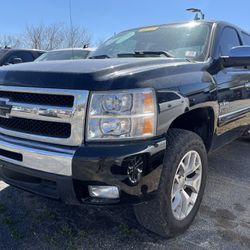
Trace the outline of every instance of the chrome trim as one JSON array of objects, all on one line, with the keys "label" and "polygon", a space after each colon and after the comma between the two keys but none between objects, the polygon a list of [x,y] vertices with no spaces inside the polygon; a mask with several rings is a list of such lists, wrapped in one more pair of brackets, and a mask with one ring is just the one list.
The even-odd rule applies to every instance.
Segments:
[{"label": "chrome trim", "polygon": [[84,137],[84,133],[85,117],[89,91],[83,90],[60,89],[44,88],[15,87],[9,86],[0,86],[0,91],[16,92],[59,95],[69,95],[74,97],[74,103],[72,108],[66,107],[61,107],[21,103],[9,101],[7,99],[6,105],[12,106],[11,112],[7,115],[10,117],[16,117],[37,120],[50,121],[54,122],[69,123],[71,124],[71,134],[69,138],[57,138],[37,135],[14,131],[13,130],[5,129],[0,127],[0,133],[25,139],[33,140],[43,142],[51,143],[61,145],[76,146],[80,145],[83,141]]},{"label": "chrome trim", "polygon": [[236,87],[231,87],[230,90],[236,90],[241,89],[246,87],[246,84],[241,84],[243,85],[234,86]]},{"label": "chrome trim", "polygon": [[8,98],[0,98],[0,108],[1,112],[0,113],[0,117],[7,118],[9,118],[9,115],[11,111],[12,106],[8,104],[9,100]]},{"label": "chrome trim", "polygon": [[151,145],[149,146],[144,150],[138,153],[142,154],[144,153],[148,153],[152,156],[164,150],[166,150],[167,145],[166,144],[166,139],[161,140],[163,141],[158,142],[154,145]]},{"label": "chrome trim", "polygon": [[11,113],[10,111],[9,117],[18,117],[36,120],[52,121],[57,122],[61,122],[70,121],[70,120],[74,115],[75,111],[76,110],[72,108],[58,107],[54,107],[43,105],[36,105],[36,107],[33,106],[35,105],[29,104],[18,103],[10,102],[5,103],[12,106]]},{"label": "chrome trim", "polygon": [[49,173],[67,176],[72,176],[72,161],[75,151],[75,150],[66,149],[62,149],[54,147],[50,147],[42,146],[42,143],[34,143],[17,140],[0,135],[0,149],[6,150],[12,152],[22,154],[24,160],[20,161],[14,160],[10,158],[6,157],[0,155],[0,160],[19,165],[24,167]]},{"label": "chrome trim", "polygon": [[247,108],[243,108],[226,114],[222,115],[219,116],[219,126],[225,125],[226,124],[234,120],[240,119],[241,118],[245,116],[249,113],[250,113],[250,107],[245,107]]}]

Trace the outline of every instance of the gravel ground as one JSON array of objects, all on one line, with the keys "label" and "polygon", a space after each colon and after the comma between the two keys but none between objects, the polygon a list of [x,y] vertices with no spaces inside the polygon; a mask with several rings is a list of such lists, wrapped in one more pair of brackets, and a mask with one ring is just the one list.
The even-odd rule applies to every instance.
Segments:
[{"label": "gravel ground", "polygon": [[111,208],[79,207],[67,206],[58,202],[35,196],[8,186],[0,180],[0,249],[100,249],[174,249],[178,250],[185,249],[224,249],[229,250],[250,249],[250,143],[246,141],[237,141],[209,156],[209,176],[204,199],[199,212],[193,224],[186,233],[174,239],[167,240],[159,237],[141,228],[136,221],[131,208],[127,207]]}]

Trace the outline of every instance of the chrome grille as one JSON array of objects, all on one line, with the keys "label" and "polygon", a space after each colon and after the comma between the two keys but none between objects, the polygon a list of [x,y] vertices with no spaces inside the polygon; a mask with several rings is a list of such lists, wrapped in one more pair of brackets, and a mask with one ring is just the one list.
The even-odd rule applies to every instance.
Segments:
[{"label": "chrome grille", "polygon": [[0,133],[21,138],[44,142],[63,145],[76,146],[82,143],[84,136],[84,124],[88,95],[88,91],[76,90],[50,89],[0,86]]}]

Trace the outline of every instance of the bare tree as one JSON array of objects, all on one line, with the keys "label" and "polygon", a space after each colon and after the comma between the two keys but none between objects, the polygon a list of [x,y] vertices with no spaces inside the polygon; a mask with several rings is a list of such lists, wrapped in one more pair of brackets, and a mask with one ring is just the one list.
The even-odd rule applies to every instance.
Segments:
[{"label": "bare tree", "polygon": [[64,28],[62,24],[53,24],[51,25],[46,27],[44,31],[44,42],[43,46],[45,50],[50,50],[54,49],[59,48],[61,47],[64,40],[64,32],[63,28]]},{"label": "bare tree", "polygon": [[47,25],[42,24],[36,25],[28,25],[25,29],[22,36],[4,35],[0,36],[0,47],[4,47],[7,46],[15,48],[24,47],[32,48],[36,49],[49,50],[60,48],[70,47],[74,48],[75,47],[82,47],[86,44],[89,44],[91,41],[91,37],[85,28],[78,26],[67,26],[63,24],[57,23],[53,23],[55,24]]},{"label": "bare tree", "polygon": [[62,24],[57,24],[45,25],[41,24],[36,26],[27,26],[24,34],[25,34],[24,38],[24,43],[26,47],[30,47],[36,49],[50,50],[59,48],[70,47],[81,47],[85,44],[90,42],[91,38],[87,31],[83,28],[78,26],[69,27]]},{"label": "bare tree", "polygon": [[91,40],[91,36],[90,35],[85,28],[83,28],[79,26],[75,26],[71,27],[65,27],[65,42],[63,46],[66,47],[74,48],[77,47],[82,47],[86,44],[89,44]]},{"label": "bare tree", "polygon": [[45,26],[42,24],[35,26],[26,26],[24,38],[25,42],[24,41],[25,47],[28,47],[36,49],[44,49],[43,47],[43,43],[45,31]]},{"label": "bare tree", "polygon": [[0,36],[0,47],[5,47],[5,46],[14,48],[18,48],[21,47],[22,42],[21,41],[17,36],[11,35],[4,35]]}]

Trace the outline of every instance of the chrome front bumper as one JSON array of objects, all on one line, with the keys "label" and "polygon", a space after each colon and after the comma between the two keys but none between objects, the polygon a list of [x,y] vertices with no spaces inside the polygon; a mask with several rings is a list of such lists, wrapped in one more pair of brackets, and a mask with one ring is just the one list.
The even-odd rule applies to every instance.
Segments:
[{"label": "chrome front bumper", "polygon": [[[72,162],[75,151],[71,149],[64,147],[57,147],[37,142],[33,142],[25,140],[14,139],[8,136],[0,135],[0,150],[3,150],[4,154],[0,154],[0,160],[22,166],[28,168],[45,172],[65,176],[72,176]],[[14,159],[10,156],[14,153],[20,155],[20,159]]]}]

